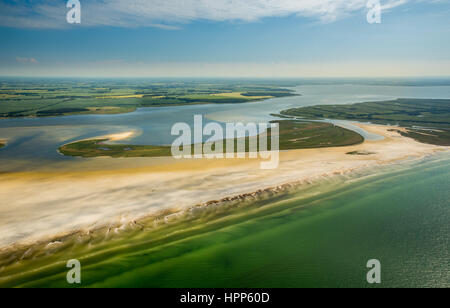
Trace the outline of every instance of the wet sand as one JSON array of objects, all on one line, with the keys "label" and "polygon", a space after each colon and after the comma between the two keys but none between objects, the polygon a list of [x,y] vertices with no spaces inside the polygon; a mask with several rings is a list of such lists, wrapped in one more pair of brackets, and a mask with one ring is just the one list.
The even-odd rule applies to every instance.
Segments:
[{"label": "wet sand", "polygon": [[[52,241],[56,235],[70,234],[78,230],[86,232],[107,226],[114,226],[120,233],[120,226],[160,213],[173,214],[213,200],[220,200],[253,193],[266,188],[279,188],[288,183],[309,183],[335,175],[345,174],[362,168],[393,163],[410,158],[420,158],[449,148],[422,144],[389,130],[394,127],[371,125],[359,125],[364,129],[372,133],[384,136],[384,140],[374,141],[366,141],[362,144],[348,147],[288,151],[280,153],[280,167],[274,170],[260,170],[260,160],[237,159],[227,160],[177,160],[170,158],[114,159],[109,158],[81,159],[69,163],[53,166],[38,172],[5,173],[0,175],[0,197],[2,201],[0,208],[0,248],[9,249],[14,245],[31,245],[37,241]],[[108,137],[122,140],[131,137],[130,132]],[[349,152],[376,153],[369,155],[348,155]]]}]

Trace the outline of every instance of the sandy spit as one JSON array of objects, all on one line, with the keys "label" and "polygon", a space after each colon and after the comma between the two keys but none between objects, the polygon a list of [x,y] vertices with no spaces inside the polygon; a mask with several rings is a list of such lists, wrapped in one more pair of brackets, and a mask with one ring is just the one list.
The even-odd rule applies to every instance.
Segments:
[{"label": "sandy spit", "polygon": [[[207,204],[214,200],[224,200],[291,183],[306,183],[339,174],[345,174],[362,168],[393,163],[410,158],[421,158],[439,151],[446,151],[450,148],[422,144],[390,130],[395,127],[360,124],[362,128],[369,132],[384,136],[384,141],[367,141],[359,145],[347,147],[288,151],[280,153],[280,164],[277,170],[260,170],[260,160],[239,159],[233,160],[185,160],[177,161],[171,158],[113,159],[80,160],[80,169],[74,162],[57,170],[0,174],[0,235],[0,250],[7,250],[11,248],[45,241],[52,242],[56,236],[71,234],[80,230],[87,232],[108,226],[121,226],[145,217],[165,212],[173,214],[200,204]],[[133,132],[102,137],[115,141],[131,138]],[[368,155],[347,155],[354,151],[374,154]]]}]

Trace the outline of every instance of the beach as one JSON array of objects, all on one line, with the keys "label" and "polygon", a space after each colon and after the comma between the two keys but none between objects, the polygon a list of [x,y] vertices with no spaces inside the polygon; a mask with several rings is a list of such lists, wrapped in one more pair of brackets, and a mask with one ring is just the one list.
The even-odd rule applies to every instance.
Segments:
[{"label": "beach", "polygon": [[[169,304],[273,303],[298,299],[296,288],[450,288],[450,42],[447,38],[450,1],[371,1],[267,1],[93,0],[89,4],[71,1],[64,7],[54,1],[2,1],[0,29],[4,39],[0,62],[0,288],[155,288],[155,295]],[[273,288],[295,289],[283,299],[269,291]],[[222,293],[232,288],[266,290],[247,293]]]},{"label": "beach", "polygon": [[[142,159],[118,159],[102,158],[86,160],[78,159],[79,169],[73,161],[67,170],[62,166],[36,172],[5,173],[0,175],[0,197],[3,201],[0,210],[0,231],[2,235],[0,242],[3,251],[30,246],[36,243],[51,243],[55,238],[81,232],[87,233],[104,228],[120,233],[123,227],[150,216],[173,215],[194,207],[229,198],[250,194],[267,189],[283,189],[283,185],[295,184],[299,185],[311,183],[336,175],[349,174],[357,170],[390,164],[407,159],[418,159],[436,152],[448,150],[448,148],[419,143],[410,138],[402,137],[397,131],[399,127],[359,124],[365,131],[382,136],[384,140],[366,141],[360,145],[337,148],[313,149],[288,151],[280,153],[280,167],[274,170],[259,170],[260,160],[239,159],[223,160],[174,160],[170,158]],[[125,132],[111,137],[117,140],[131,137],[133,132]],[[113,160],[116,168],[111,168]]]}]

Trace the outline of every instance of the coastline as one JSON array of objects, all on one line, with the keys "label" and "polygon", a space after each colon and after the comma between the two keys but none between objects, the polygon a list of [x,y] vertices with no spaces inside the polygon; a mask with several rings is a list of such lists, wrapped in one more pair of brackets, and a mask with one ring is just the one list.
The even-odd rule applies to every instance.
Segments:
[{"label": "coastline", "polygon": [[[445,238],[435,238],[436,230],[447,230],[448,213],[444,199],[429,206],[423,205],[430,185],[442,188],[447,186],[442,182],[449,173],[447,152],[425,157],[419,160],[409,160],[396,164],[356,171],[347,175],[335,176],[311,185],[304,185],[284,195],[262,197],[260,201],[238,202],[228,205],[204,207],[169,223],[162,222],[156,227],[149,221],[147,227],[141,224],[134,229],[121,229],[119,233],[111,232],[106,237],[94,233],[84,237],[74,237],[61,243],[55,242],[34,252],[35,257],[1,267],[0,287],[39,288],[43,287],[66,288],[66,261],[74,258],[80,261],[83,267],[83,287],[160,287],[180,288],[192,285],[202,288],[214,286],[232,288],[237,278],[239,286],[272,287],[286,286],[285,274],[280,277],[279,266],[268,272],[265,268],[274,264],[283,256],[292,256],[287,259],[288,268],[283,262],[281,274],[298,273],[287,285],[292,286],[312,286],[318,283],[327,287],[330,282],[304,277],[305,267],[322,268],[323,259],[310,256],[344,256],[344,267],[358,271],[361,253],[368,258],[376,255],[383,259],[397,256],[399,247],[405,255],[399,259],[400,265],[405,258],[419,263],[426,252],[432,260],[440,259],[442,265],[440,271],[445,271],[446,254],[435,257],[435,253],[445,251]],[[424,274],[417,280],[412,276],[405,277],[401,274],[383,282],[392,287],[406,285],[417,286],[449,285],[442,275],[429,273],[430,265],[420,271]],[[423,242],[432,243],[433,251],[424,251],[419,247],[410,251],[417,241],[417,232],[437,219],[441,225],[425,232]],[[347,286],[358,287],[366,281],[359,278],[366,273],[360,268],[361,275],[352,276],[340,271],[332,275],[340,274],[351,279],[341,278]],[[268,278],[277,278],[268,282],[260,279],[260,275],[252,275],[255,271]],[[229,263],[238,265],[237,271],[229,272]],[[341,249],[333,249],[335,241],[345,244]],[[389,265],[388,270],[394,272],[399,263]],[[397,197],[400,193],[399,199],[409,198],[405,204],[399,204]],[[439,193],[436,189],[431,197],[436,198]],[[398,217],[410,217],[404,221]]]},{"label": "coastline", "polygon": [[[56,110],[54,114],[41,114],[19,115],[0,116],[0,120],[13,119],[30,119],[47,118],[71,116],[84,115],[118,115],[132,113],[139,109],[189,106],[213,104],[221,104],[216,102],[213,99],[204,101],[200,100],[186,102],[174,103],[167,103],[161,100],[161,103],[148,106],[136,104],[129,107],[123,107],[112,105],[113,106],[98,107],[97,105],[86,107],[84,111],[63,112],[61,113]],[[227,98],[231,100],[229,104],[259,103],[268,100],[276,98],[303,96],[302,94],[293,92],[291,87],[285,87],[289,94],[285,96],[274,96],[270,95],[260,96],[246,96],[238,97],[241,101],[236,102],[232,94],[235,93],[228,93],[210,94],[211,96]],[[108,99],[108,97],[93,97],[93,99],[102,100]],[[135,97],[135,99],[141,99],[144,97]],[[124,99],[131,98],[129,97],[121,97]]]},{"label": "coastline", "polygon": [[[14,195],[16,189],[27,184],[26,200],[9,199],[6,203],[16,211],[7,211],[0,209],[2,219],[1,232],[6,235],[17,232],[17,225],[22,227],[22,239],[1,243],[0,255],[13,255],[21,259],[31,257],[30,249],[57,246],[73,237],[81,237],[85,235],[114,233],[119,234],[127,229],[137,229],[143,222],[168,223],[196,209],[220,206],[243,201],[256,200],[265,196],[283,194],[307,185],[335,176],[349,174],[358,170],[391,164],[412,158],[419,159],[437,152],[448,150],[448,148],[421,144],[413,140],[402,136],[391,127],[374,125],[359,124],[364,129],[374,133],[383,135],[386,139],[379,141],[366,141],[360,145],[336,148],[294,150],[281,153],[280,168],[274,171],[262,171],[255,168],[260,161],[240,160],[183,161],[177,162],[165,160],[167,164],[136,170],[125,170],[105,172],[93,171],[88,174],[74,172],[59,174],[7,174],[0,177],[1,186],[0,194],[5,197]],[[56,228],[48,228],[55,220],[44,221],[38,217],[18,222],[13,216],[20,216],[21,210],[30,211],[29,205],[38,193],[43,203],[48,204],[46,216],[54,216],[63,221],[70,219],[70,215],[78,212],[98,210],[94,215],[83,215],[72,217],[72,227],[66,229]],[[73,197],[64,209],[64,216],[52,201],[61,198],[70,190],[70,183],[75,185],[87,194]],[[110,185],[115,186],[110,189],[115,192],[105,203],[115,199],[119,206],[102,206],[97,204],[96,210],[92,208],[99,198],[106,198],[105,191]],[[57,192],[53,194],[41,193],[42,185],[50,184],[55,187],[47,191]],[[134,187],[136,192],[127,198],[120,189]],[[148,201],[146,205],[132,206],[140,201],[132,199],[137,196]],[[357,156],[346,154],[355,151],[365,152],[377,154]],[[120,139],[131,135],[128,133],[115,136]],[[32,236],[23,231],[28,228]],[[105,217],[104,212],[109,212],[109,217]],[[150,194],[141,190],[151,190]],[[163,183],[157,185],[156,179]],[[80,206],[80,199],[85,205]]]}]

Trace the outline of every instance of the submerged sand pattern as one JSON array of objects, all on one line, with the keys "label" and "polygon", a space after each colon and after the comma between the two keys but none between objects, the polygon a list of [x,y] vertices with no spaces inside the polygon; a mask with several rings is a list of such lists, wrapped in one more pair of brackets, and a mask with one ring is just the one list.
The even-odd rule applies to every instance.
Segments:
[{"label": "submerged sand pattern", "polygon": [[[403,137],[391,127],[374,125],[361,125],[362,128],[372,133],[384,136],[385,140],[375,141],[367,141],[360,145],[338,148],[295,150],[280,153],[280,168],[273,170],[263,170],[259,169],[260,160],[184,160],[178,161],[168,158],[116,159],[102,158],[70,162],[70,167],[30,173],[10,173],[0,175],[0,197],[2,201],[0,208],[0,247],[6,248],[14,244],[28,245],[38,240],[52,239],[59,234],[70,234],[79,230],[86,232],[107,226],[115,226],[108,232],[120,232],[120,228],[145,217],[167,212],[166,219],[170,222],[171,216],[199,204],[214,204],[213,200],[225,200],[248,195],[269,188],[280,188],[289,183],[308,183],[338,174],[344,174],[366,167],[372,167],[391,163],[409,158],[420,158],[438,151],[448,150],[448,148],[418,143],[412,139]],[[354,151],[374,153],[371,155],[347,155]],[[129,133],[117,134],[117,140],[130,137]],[[58,245],[53,242],[49,245]]]}]

